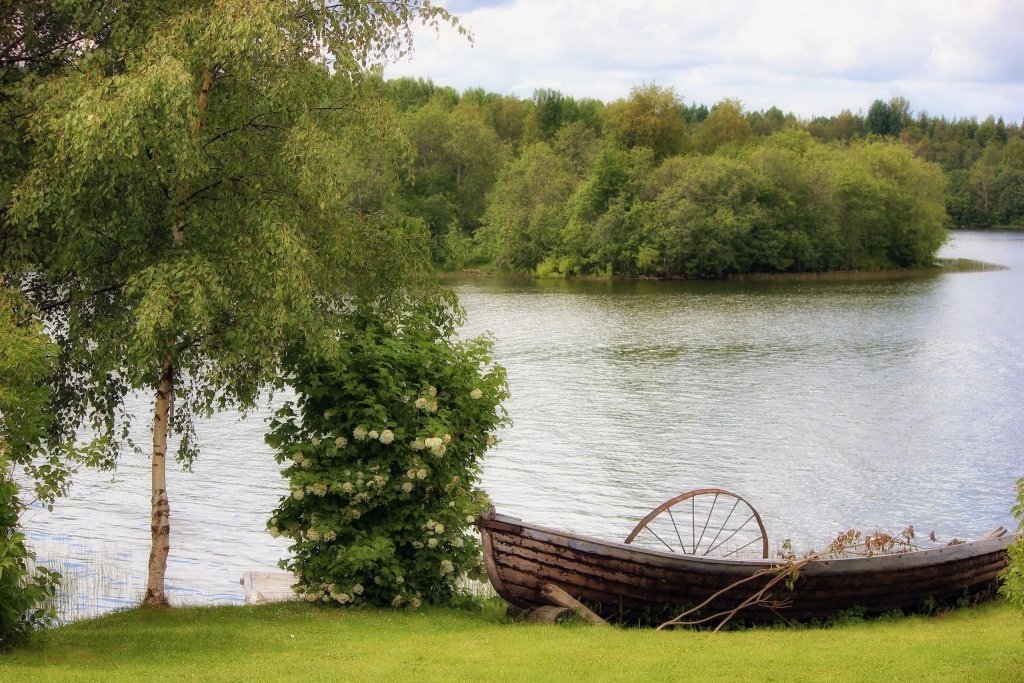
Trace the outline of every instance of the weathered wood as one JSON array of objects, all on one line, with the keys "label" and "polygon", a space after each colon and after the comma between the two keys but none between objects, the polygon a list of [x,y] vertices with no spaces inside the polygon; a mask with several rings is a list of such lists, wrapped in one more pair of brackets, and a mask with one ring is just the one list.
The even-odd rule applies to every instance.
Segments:
[{"label": "weathered wood", "polygon": [[1003,526],[999,526],[984,535],[978,540],[987,540],[992,539],[999,538],[1003,536],[1007,533],[1007,529]]},{"label": "weathered wood", "polygon": [[515,620],[522,620],[526,619],[533,608],[524,608],[510,603],[506,609],[506,617]]},{"label": "weathered wood", "polygon": [[545,605],[526,612],[526,621],[530,623],[541,624],[552,624],[566,619],[576,613],[572,609],[559,606]]},{"label": "weathered wood", "polygon": [[546,598],[556,605],[570,609],[574,611],[582,618],[592,624],[599,625],[610,626],[607,622],[598,615],[583,604],[574,598],[565,591],[554,584],[546,584],[542,587],[541,591]]},{"label": "weathered wood", "polygon": [[[662,568],[633,565],[595,555],[560,549],[553,545],[494,534],[490,544],[504,557],[515,557],[519,564],[526,563],[534,567],[536,572],[560,577],[561,586],[566,580],[583,584],[597,582],[609,589],[642,595],[658,592],[678,593],[684,596],[698,594],[708,595],[754,573],[758,568],[747,566],[740,572],[723,572],[719,575],[695,574],[679,569],[674,571]],[[904,591],[918,587],[930,589],[933,582],[940,586],[960,578],[965,578],[992,570],[997,572],[1006,564],[1002,553],[993,553],[911,571],[892,573],[886,582],[874,574],[850,575],[840,586],[833,580],[827,582],[826,590],[838,597],[847,594],[854,596],[862,594],[866,590],[879,590],[887,593]],[[819,583],[810,565],[801,580],[804,591],[814,591]]]},{"label": "weathered wood", "polygon": [[[545,584],[555,584],[576,599],[584,601],[599,615],[615,622],[651,621],[651,615],[664,613],[665,608],[700,604],[718,591],[758,572],[786,566],[779,560],[724,560],[647,550],[531,525],[490,512],[479,521],[488,573],[497,591],[511,603],[528,610],[552,602],[544,592]],[[858,607],[869,613],[915,609],[930,598],[951,602],[988,589],[1007,562],[1006,549],[1014,537],[1009,535],[974,542],[896,555],[818,560],[803,567],[792,592],[781,583],[767,596],[772,600],[785,600],[788,606],[777,612],[770,605],[744,610],[739,618],[756,621],[823,618],[841,610]],[[708,613],[734,607],[769,581],[767,574],[763,580],[759,578],[714,599]]]}]

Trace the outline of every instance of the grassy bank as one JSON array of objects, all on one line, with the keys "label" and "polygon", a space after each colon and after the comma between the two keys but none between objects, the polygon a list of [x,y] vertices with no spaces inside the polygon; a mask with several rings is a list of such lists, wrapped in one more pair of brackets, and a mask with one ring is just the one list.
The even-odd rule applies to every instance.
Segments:
[{"label": "grassy bank", "polygon": [[406,680],[471,681],[599,680],[675,681],[762,680],[921,680],[1024,681],[1024,617],[1001,602],[940,615],[861,622],[827,628],[769,629],[720,633],[607,629],[573,625],[541,626],[506,622],[498,606],[479,612],[428,609],[418,613],[383,611],[342,611],[293,603],[252,607],[184,608],[166,612],[133,610],[43,633],[27,648],[0,657],[0,681],[211,680],[329,680],[362,681]]}]

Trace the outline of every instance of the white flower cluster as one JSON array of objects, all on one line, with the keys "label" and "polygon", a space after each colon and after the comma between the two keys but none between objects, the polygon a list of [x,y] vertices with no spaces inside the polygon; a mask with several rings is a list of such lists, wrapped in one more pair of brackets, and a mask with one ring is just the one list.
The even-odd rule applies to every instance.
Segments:
[{"label": "white flower cluster", "polygon": [[313,446],[317,446],[321,443],[321,439],[317,436],[313,436],[311,439],[311,442]]},{"label": "white flower cluster", "polygon": [[[446,452],[447,448],[443,437],[429,437],[423,441],[424,447],[430,450],[431,453],[438,458]],[[450,442],[450,435],[446,435],[449,440]]]},{"label": "white flower cluster", "polygon": [[441,523],[433,520],[429,520],[424,524],[424,529],[432,533],[439,535],[443,533],[445,529],[444,525]]},{"label": "white flower cluster", "polygon": [[478,388],[474,388],[470,393],[470,398],[474,400],[478,400],[478,399],[482,398],[483,394],[482,390]]},{"label": "white flower cluster", "polygon": [[[374,440],[379,440],[382,444],[387,445],[393,442],[395,437],[394,432],[390,429],[384,429],[380,431],[373,429],[369,429],[363,425],[359,425],[353,429],[353,437],[355,441]],[[342,436],[337,438],[336,443],[340,449],[347,443]]]},{"label": "white flower cluster", "polygon": [[413,484],[410,482],[406,482],[401,485],[401,490],[405,493],[410,493],[413,489]]},{"label": "white flower cluster", "polygon": [[414,406],[418,409],[430,413],[436,413],[439,407],[436,399],[427,397],[418,397],[414,403]]},{"label": "white flower cluster", "polygon": [[292,456],[292,460],[294,464],[304,469],[311,469],[314,463],[312,459],[306,457],[300,453],[294,453]]},{"label": "white flower cluster", "polygon": [[435,413],[438,409],[438,402],[436,399],[438,392],[436,386],[429,386],[424,395],[422,395],[415,400],[414,405],[417,409],[430,413]]},{"label": "white flower cluster", "polygon": [[447,559],[443,559],[441,563],[441,569],[442,575],[446,575],[454,571],[454,567],[451,561]]},{"label": "white flower cluster", "polygon": [[348,442],[344,436],[338,436],[335,440],[335,444],[338,449],[344,449]]}]

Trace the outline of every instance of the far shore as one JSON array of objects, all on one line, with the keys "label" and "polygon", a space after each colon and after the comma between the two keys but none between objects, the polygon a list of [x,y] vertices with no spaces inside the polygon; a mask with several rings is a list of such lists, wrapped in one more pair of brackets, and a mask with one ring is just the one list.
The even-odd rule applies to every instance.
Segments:
[{"label": "far shore", "polygon": [[749,273],[735,274],[720,278],[691,278],[679,276],[655,276],[585,275],[551,278],[529,273],[512,273],[470,268],[438,272],[438,278],[444,280],[502,279],[517,280],[637,281],[679,281],[702,282],[729,281],[751,282],[770,281],[856,281],[889,280],[933,276],[947,272],[978,272],[1007,270],[1007,266],[969,259],[936,258],[932,267],[905,269],[853,270],[833,271],[780,273]]}]

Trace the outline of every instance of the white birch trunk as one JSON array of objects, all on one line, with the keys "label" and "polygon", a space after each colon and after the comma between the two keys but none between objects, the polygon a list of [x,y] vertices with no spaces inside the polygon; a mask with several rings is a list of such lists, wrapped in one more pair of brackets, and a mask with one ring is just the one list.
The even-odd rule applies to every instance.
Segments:
[{"label": "white birch trunk", "polygon": [[148,606],[164,607],[169,605],[164,589],[165,578],[170,539],[169,506],[166,485],[166,464],[168,425],[174,388],[174,367],[169,363],[164,363],[157,391],[154,419],[151,482],[152,491],[151,520],[151,537],[152,541],[148,567],[147,587],[144,602]]}]

